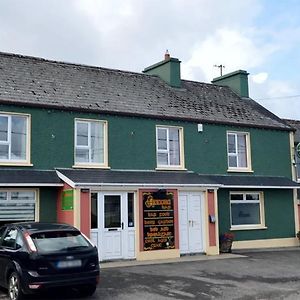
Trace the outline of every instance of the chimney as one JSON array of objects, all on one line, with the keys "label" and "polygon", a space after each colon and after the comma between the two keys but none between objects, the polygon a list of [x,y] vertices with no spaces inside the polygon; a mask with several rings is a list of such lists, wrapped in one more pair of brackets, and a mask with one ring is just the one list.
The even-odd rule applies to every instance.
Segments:
[{"label": "chimney", "polygon": [[212,82],[213,84],[227,86],[229,87],[241,97],[244,97],[249,98],[248,77],[249,73],[243,70],[237,70],[239,71],[232,72],[219,77],[213,79]]},{"label": "chimney", "polygon": [[157,75],[169,85],[176,88],[180,88],[181,87],[180,66],[181,61],[180,61],[176,58],[172,58],[167,50],[164,57],[164,60],[157,63],[148,67],[143,70],[143,73],[151,75]]}]

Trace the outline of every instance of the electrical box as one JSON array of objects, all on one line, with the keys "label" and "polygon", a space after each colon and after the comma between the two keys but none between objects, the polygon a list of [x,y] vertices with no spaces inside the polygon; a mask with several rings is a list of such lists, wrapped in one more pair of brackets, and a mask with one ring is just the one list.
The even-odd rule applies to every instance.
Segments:
[{"label": "electrical box", "polygon": [[216,221],[216,219],[214,215],[209,215],[209,222],[211,223],[215,223]]}]

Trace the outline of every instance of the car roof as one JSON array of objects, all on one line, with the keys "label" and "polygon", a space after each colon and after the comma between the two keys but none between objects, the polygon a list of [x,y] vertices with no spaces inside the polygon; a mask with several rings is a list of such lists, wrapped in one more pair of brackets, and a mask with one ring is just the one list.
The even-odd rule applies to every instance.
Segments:
[{"label": "car roof", "polygon": [[58,223],[38,222],[21,222],[19,223],[14,223],[6,224],[6,226],[14,226],[22,230],[26,231],[30,233],[38,232],[53,231],[58,231],[56,230],[63,231],[79,231],[79,230],[72,226],[68,224]]}]

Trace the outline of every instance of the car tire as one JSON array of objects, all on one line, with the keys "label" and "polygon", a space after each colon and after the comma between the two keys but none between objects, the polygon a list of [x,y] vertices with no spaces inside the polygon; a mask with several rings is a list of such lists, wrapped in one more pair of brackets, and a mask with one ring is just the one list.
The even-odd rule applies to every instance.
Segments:
[{"label": "car tire", "polygon": [[8,284],[8,295],[10,300],[19,300],[24,299],[24,295],[21,289],[20,278],[17,272],[12,272],[9,277]]},{"label": "car tire", "polygon": [[95,285],[89,285],[85,286],[81,288],[80,289],[80,295],[86,297],[91,296],[95,293],[97,286]]}]

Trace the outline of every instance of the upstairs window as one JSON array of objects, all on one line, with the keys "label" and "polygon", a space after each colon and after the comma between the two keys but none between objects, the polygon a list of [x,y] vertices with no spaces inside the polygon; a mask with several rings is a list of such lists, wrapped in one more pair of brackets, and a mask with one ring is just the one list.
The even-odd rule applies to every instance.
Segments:
[{"label": "upstairs window", "polygon": [[228,132],[227,135],[228,162],[228,166],[229,170],[244,171],[244,170],[249,171],[251,170],[250,155],[250,149],[249,133],[237,132]]},{"label": "upstairs window", "polygon": [[183,168],[183,129],[179,127],[162,127],[158,126],[156,130],[157,144],[157,164],[158,168],[168,168],[172,167],[179,168]]},{"label": "upstairs window", "polygon": [[106,136],[107,124],[105,121],[89,120],[75,120],[75,166],[88,166],[103,167],[107,166]]},{"label": "upstairs window", "polygon": [[24,163],[29,163],[29,115],[9,114],[0,114],[0,164],[7,163],[13,164]]}]

